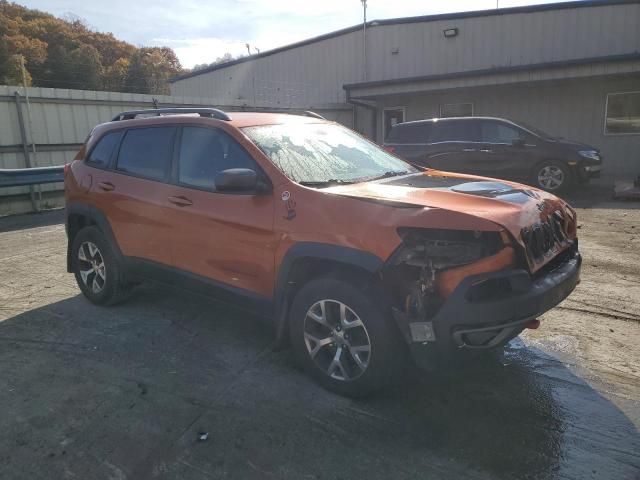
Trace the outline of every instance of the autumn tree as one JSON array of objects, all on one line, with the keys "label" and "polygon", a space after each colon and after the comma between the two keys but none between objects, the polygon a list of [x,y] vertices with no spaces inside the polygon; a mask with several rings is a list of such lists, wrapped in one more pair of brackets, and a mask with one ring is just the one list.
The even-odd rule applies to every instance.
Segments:
[{"label": "autumn tree", "polygon": [[94,31],[83,19],[73,14],[65,14],[63,19],[4,0],[0,0],[0,82],[11,84],[21,83],[20,56],[24,57],[28,76],[36,86],[98,90],[127,91],[145,93],[168,93],[168,79],[183,71],[173,50],[166,47],[139,48],[115,38],[113,34]]},{"label": "autumn tree", "polygon": [[101,61],[101,57],[97,49],[91,45],[87,44],[83,44],[69,53],[69,58],[73,67],[76,80],[76,86],[72,88],[87,90],[99,90],[103,85],[103,67]]},{"label": "autumn tree", "polygon": [[102,77],[103,83],[103,89],[107,91],[116,91],[123,90],[129,69],[130,65],[130,60],[127,58],[119,58],[112,64],[104,68]]},{"label": "autumn tree", "polygon": [[158,48],[153,47],[151,48],[141,48],[136,51],[131,59],[124,86],[124,91],[135,93],[169,94],[168,80],[172,77],[180,73],[181,69],[180,63],[172,49],[165,47]]}]

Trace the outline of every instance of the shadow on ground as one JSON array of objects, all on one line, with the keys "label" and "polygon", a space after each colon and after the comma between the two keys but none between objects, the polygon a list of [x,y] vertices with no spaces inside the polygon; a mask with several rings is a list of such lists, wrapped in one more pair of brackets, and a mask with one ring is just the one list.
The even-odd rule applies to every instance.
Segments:
[{"label": "shadow on ground", "polygon": [[62,208],[59,209],[47,210],[40,212],[36,212],[28,214],[14,215],[0,217],[0,233],[38,227],[63,224],[65,220],[65,210]]},{"label": "shadow on ground", "polygon": [[591,208],[596,207],[612,209],[631,210],[635,210],[640,209],[640,201],[634,200],[614,199],[614,183],[609,179],[597,179],[587,184],[573,186],[568,192],[561,193],[560,196],[575,208]]},{"label": "shadow on ground", "polygon": [[[639,433],[623,413],[555,359],[517,343],[505,353],[504,362],[486,361],[460,371],[428,377],[414,372],[402,386],[370,400],[353,401],[324,392],[294,367],[288,351],[273,352],[271,330],[263,321],[209,300],[145,284],[127,304],[111,308],[95,308],[79,295],[17,316],[0,323],[0,360],[3,372],[0,378],[0,478],[177,478],[287,478],[298,479],[407,478],[638,478]],[[197,441],[201,432],[208,432],[207,441]]]}]

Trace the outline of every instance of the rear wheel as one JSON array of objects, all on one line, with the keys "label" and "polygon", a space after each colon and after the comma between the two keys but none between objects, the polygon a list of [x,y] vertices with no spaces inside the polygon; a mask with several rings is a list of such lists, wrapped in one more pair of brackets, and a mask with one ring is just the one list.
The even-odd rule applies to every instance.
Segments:
[{"label": "rear wheel", "polygon": [[549,161],[540,164],[535,168],[533,181],[538,188],[551,192],[558,192],[568,187],[570,183],[570,174],[566,166],[559,162]]},{"label": "rear wheel", "polygon": [[290,321],[290,332],[293,349],[298,360],[308,373],[326,388],[340,394],[350,396],[362,396],[384,387],[401,373],[406,351],[395,326],[386,314],[387,310],[371,292],[364,292],[349,283],[331,278],[321,278],[307,283],[297,294],[292,305]]},{"label": "rear wheel", "polygon": [[112,248],[102,232],[94,226],[84,228],[78,232],[73,240],[71,254],[72,269],[79,287],[85,296],[94,304],[103,305],[116,303],[124,299],[130,288],[125,281],[121,266]]}]

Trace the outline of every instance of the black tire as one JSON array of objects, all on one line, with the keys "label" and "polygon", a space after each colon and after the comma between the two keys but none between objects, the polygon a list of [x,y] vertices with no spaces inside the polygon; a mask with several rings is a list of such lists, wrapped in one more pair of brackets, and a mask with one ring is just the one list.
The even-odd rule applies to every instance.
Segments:
[{"label": "black tire", "polygon": [[[383,295],[375,294],[376,290],[373,286],[363,290],[346,281],[323,277],[311,281],[300,289],[294,299],[290,312],[290,338],[295,357],[305,370],[320,384],[327,389],[344,396],[355,397],[365,396],[392,384],[402,378],[405,369],[407,350],[391,317],[390,308],[382,304]],[[326,300],[327,320],[339,320],[339,313],[329,314],[331,310],[339,309],[339,302],[347,306],[352,320],[357,316],[362,322],[367,339],[363,341],[364,336],[360,327],[352,327],[342,328],[345,339],[351,331],[350,345],[343,345],[340,355],[345,368],[341,371],[352,373],[354,378],[337,379],[332,377],[326,369],[320,366],[321,354],[325,360],[334,358],[338,348],[338,344],[323,346],[312,359],[310,351],[314,345],[308,346],[305,334],[305,322],[311,322],[306,328],[312,328],[317,324],[307,315],[311,308]],[[355,351],[362,348],[366,340],[370,343],[369,355],[365,357]],[[325,341],[332,335],[331,330],[321,324],[317,327],[327,332]],[[366,357],[366,367],[363,371],[360,365]],[[360,359],[357,363],[356,356]]]},{"label": "black tire", "polygon": [[[84,228],[78,232],[72,242],[71,255],[71,266],[79,287],[86,298],[96,305],[111,305],[126,299],[131,288],[124,277],[123,269],[109,242],[99,228],[91,226]],[[95,271],[86,276],[88,281],[84,281],[82,272],[91,269],[93,260],[99,265],[100,259],[103,263],[102,276]],[[91,245],[96,247],[98,253],[89,251]],[[94,280],[98,283],[99,291],[93,288]],[[82,255],[87,260],[80,260]],[[83,254],[79,253],[82,247]]]},{"label": "black tire", "polygon": [[[573,183],[573,179],[567,165],[560,161],[545,161],[537,164],[532,173],[532,182],[536,187],[551,193],[555,193],[565,191]],[[544,172],[547,171],[550,175],[549,180],[545,185],[545,181],[541,179],[545,177]],[[555,171],[555,175],[551,173]],[[559,184],[555,184],[560,180]]]}]

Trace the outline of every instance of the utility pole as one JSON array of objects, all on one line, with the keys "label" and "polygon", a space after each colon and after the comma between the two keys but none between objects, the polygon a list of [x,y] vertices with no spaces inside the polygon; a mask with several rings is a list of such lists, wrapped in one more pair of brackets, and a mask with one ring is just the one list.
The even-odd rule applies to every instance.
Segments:
[{"label": "utility pole", "polygon": [[[33,156],[33,160],[32,164],[27,166],[38,166],[37,159],[37,155],[33,131],[33,126],[31,114],[28,90],[26,76],[26,71],[24,57],[25,56],[19,55],[20,61],[21,73],[23,84],[25,99],[27,110],[27,121],[29,136],[31,140],[31,144]],[[37,186],[38,202],[36,209],[38,211],[40,210],[40,206],[42,199],[40,185]]]},{"label": "utility pole", "polygon": [[363,80],[366,81],[367,79],[367,63],[366,32],[366,27],[367,19],[366,21],[367,0],[361,0],[363,8]]}]

